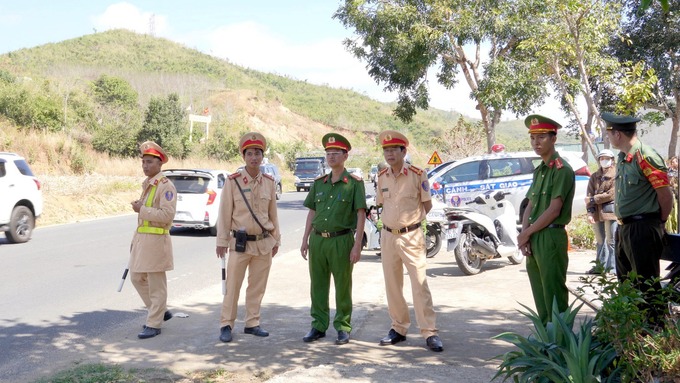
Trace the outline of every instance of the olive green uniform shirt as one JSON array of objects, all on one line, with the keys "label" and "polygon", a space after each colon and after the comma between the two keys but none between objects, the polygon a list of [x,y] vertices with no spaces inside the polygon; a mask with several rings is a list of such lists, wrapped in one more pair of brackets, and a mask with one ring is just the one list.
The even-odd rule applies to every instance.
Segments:
[{"label": "olive green uniform shirt", "polygon": [[644,144],[638,140],[627,153],[620,152],[618,156],[616,182],[615,213],[618,218],[622,218],[640,214],[660,212],[660,208],[655,189],[669,185],[667,170],[662,157],[652,148]]},{"label": "olive green uniform shirt", "polygon": [[347,229],[356,229],[357,221],[357,210],[362,209],[366,209],[366,200],[364,182],[356,179],[345,169],[342,175],[338,181],[334,183],[331,180],[332,174],[325,175],[316,179],[311,188],[304,202],[304,206],[316,212],[312,223],[313,228],[319,231],[326,232],[335,232]]},{"label": "olive green uniform shirt", "polygon": [[529,219],[529,223],[535,222],[538,218],[548,207],[553,199],[560,197],[562,198],[563,204],[560,214],[552,223],[565,225],[569,223],[571,219],[573,199],[575,191],[575,175],[573,170],[569,164],[559,156],[557,152],[552,155],[547,165],[543,160],[540,165],[534,170],[533,181],[527,192],[526,196],[530,201],[532,205],[532,211]]}]

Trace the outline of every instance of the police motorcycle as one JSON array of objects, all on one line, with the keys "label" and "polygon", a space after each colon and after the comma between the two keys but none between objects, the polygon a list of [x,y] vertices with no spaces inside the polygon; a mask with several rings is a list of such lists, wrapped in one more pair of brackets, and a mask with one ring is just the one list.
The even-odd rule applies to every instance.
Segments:
[{"label": "police motorcycle", "polygon": [[447,251],[453,250],[458,266],[464,274],[470,275],[478,274],[487,260],[496,258],[507,257],[512,264],[520,264],[524,257],[517,245],[517,224],[514,205],[505,196],[511,194],[507,192],[488,190],[478,195],[471,201],[466,202],[464,206],[448,207],[444,209],[447,219],[444,230],[444,236],[447,242]]},{"label": "police motorcycle", "polygon": [[[362,246],[368,250],[380,250],[380,229],[381,225],[379,224],[381,208],[376,205],[375,196],[371,195],[366,195],[366,201],[367,209],[363,240]],[[435,256],[441,248],[442,240],[442,224],[447,219],[443,213],[443,203],[439,208],[441,214],[431,219],[439,221],[430,221],[431,217],[428,215],[425,235],[426,247],[426,257],[430,258]]]}]

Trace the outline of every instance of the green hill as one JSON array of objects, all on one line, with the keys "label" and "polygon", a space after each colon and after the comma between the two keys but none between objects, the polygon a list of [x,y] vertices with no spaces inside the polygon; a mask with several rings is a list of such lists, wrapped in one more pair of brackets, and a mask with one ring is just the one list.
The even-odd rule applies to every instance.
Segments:
[{"label": "green hill", "polygon": [[[385,129],[408,131],[414,143],[412,153],[416,159],[425,160],[431,152],[430,139],[441,135],[442,129],[454,124],[459,114],[433,109],[419,112],[411,123],[405,124],[391,115],[394,105],[378,102],[351,90],[315,85],[282,76],[244,68],[165,39],[139,34],[124,30],[112,30],[60,42],[15,51],[0,55],[0,70],[19,79],[20,86],[37,88],[48,98],[63,98],[63,129],[71,134],[91,135],[98,129],[97,125],[85,120],[93,118],[103,120],[96,116],[99,106],[92,96],[92,83],[103,74],[124,79],[138,92],[140,117],[151,98],[177,93],[181,103],[196,110],[209,109],[213,117],[213,132],[222,132],[227,136],[248,130],[258,130],[268,136],[275,144],[286,145],[297,142],[305,149],[317,148],[321,136],[329,131],[340,131],[347,135],[368,158],[366,163],[375,161],[380,155],[374,139],[378,131]],[[503,123],[497,133],[499,139],[513,149],[523,144],[512,124]],[[59,101],[53,100],[53,114],[57,114]],[[33,128],[41,128],[38,121]],[[10,120],[22,125],[10,116]]]}]

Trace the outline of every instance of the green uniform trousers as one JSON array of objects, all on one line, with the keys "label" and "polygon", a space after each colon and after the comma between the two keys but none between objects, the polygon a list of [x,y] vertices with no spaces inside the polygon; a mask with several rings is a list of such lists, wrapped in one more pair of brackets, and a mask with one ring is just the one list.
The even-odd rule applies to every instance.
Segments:
[{"label": "green uniform trousers", "polygon": [[530,240],[532,256],[527,257],[526,267],[537,311],[543,323],[547,323],[550,319],[552,311],[553,299],[556,299],[560,313],[568,308],[568,291],[566,285],[566,276],[568,265],[568,240],[566,232],[563,228],[546,228],[532,235]]},{"label": "green uniform trousers", "polygon": [[332,274],[335,290],[336,311],[333,323],[335,329],[351,332],[352,296],[352,274],[353,266],[350,260],[350,253],[354,243],[354,237],[352,231],[351,233],[330,238],[324,238],[314,233],[310,236],[309,247],[309,270],[311,282],[311,305],[312,327],[324,333],[329,327],[330,315],[329,301],[330,279]]}]

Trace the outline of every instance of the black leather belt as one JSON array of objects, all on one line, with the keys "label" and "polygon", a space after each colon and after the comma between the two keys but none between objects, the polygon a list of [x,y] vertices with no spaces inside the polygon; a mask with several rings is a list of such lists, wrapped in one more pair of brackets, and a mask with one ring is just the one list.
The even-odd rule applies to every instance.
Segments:
[{"label": "black leather belt", "polygon": [[388,227],[385,225],[383,225],[383,229],[392,233],[396,235],[405,233],[418,229],[422,227],[421,223],[416,223],[409,226],[399,229],[392,229]]},{"label": "black leather belt", "polygon": [[[255,235],[247,235],[246,238],[247,241],[258,241],[263,239],[269,237],[270,233],[268,232],[263,232],[263,233]],[[232,232],[234,236],[236,235],[236,231],[232,231]]]},{"label": "black leather belt", "polygon": [[548,228],[565,228],[565,225],[561,224],[551,224],[546,227]]},{"label": "black leather belt", "polygon": [[353,230],[349,229],[346,229],[334,232],[324,232],[314,229],[315,234],[325,238],[330,238],[339,236],[347,234],[351,232]]},{"label": "black leather belt", "polygon": [[659,211],[654,213],[647,213],[629,216],[617,220],[619,224],[629,224],[633,222],[652,219],[659,219],[660,221],[660,215]]}]

